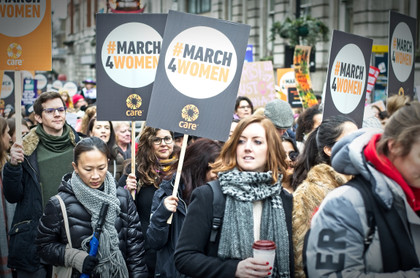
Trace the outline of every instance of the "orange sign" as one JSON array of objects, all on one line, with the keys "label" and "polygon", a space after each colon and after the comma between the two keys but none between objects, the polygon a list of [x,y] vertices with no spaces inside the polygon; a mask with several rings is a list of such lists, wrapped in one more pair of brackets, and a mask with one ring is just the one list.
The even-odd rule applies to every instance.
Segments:
[{"label": "orange sign", "polygon": [[5,70],[51,70],[52,65],[51,52],[51,0],[38,0],[34,1],[0,1],[0,69]]}]

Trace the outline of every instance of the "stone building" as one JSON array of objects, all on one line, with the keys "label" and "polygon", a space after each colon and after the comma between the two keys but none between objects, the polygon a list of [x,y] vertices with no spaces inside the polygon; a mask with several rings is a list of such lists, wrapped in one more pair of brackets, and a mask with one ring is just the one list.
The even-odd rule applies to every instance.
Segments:
[{"label": "stone building", "polygon": [[[141,5],[146,13],[167,13],[170,9],[186,12],[247,24],[252,26],[248,43],[253,45],[254,61],[258,61],[262,59],[272,59],[274,68],[285,67],[285,46],[287,42],[278,36],[271,40],[271,29],[275,21],[284,21],[286,17],[294,18],[298,15],[308,15],[321,20],[330,28],[330,33],[335,29],[371,38],[374,45],[388,45],[388,35],[389,9],[417,18],[420,13],[420,4],[415,0],[147,0],[142,0]],[[68,80],[81,81],[87,77],[95,77],[95,13],[104,13],[108,12],[106,0],[67,0],[67,16],[56,23],[59,28],[54,28],[53,41],[53,67],[56,72],[66,74]],[[315,55],[315,71],[311,75],[314,90],[317,94],[321,93],[326,74],[328,64],[330,41],[317,43]],[[417,26],[417,41],[416,51],[420,62],[419,31],[419,26]],[[420,72],[420,64],[416,63],[416,77]],[[416,86],[420,86],[420,78],[415,78]]]}]

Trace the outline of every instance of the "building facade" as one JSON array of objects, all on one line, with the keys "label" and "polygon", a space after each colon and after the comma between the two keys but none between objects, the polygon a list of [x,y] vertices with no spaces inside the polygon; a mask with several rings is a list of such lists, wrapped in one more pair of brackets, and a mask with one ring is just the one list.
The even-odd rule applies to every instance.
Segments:
[{"label": "building facade", "polygon": [[[254,61],[271,59],[275,69],[286,67],[287,55],[287,40],[276,35],[272,41],[273,34],[271,30],[275,22],[281,22],[288,18],[294,18],[307,15],[319,19],[327,25],[331,35],[333,30],[338,30],[373,39],[373,45],[388,45],[388,35],[389,11],[391,10],[417,18],[420,13],[420,6],[416,0],[147,0],[142,0],[140,5],[144,8],[144,13],[166,13],[170,10],[174,10],[192,13],[250,25],[251,29],[248,44],[252,44]],[[87,77],[95,78],[96,27],[95,14],[108,12],[107,0],[67,0],[67,17],[53,23],[53,68],[56,73],[62,73],[67,75],[67,79],[79,83]],[[314,93],[321,94],[327,71],[330,45],[331,41],[316,43],[314,72],[310,72]],[[416,53],[420,62],[419,31],[419,21],[417,25]],[[416,77],[420,74],[420,63],[416,64]],[[420,87],[420,79],[415,77],[415,85]]]}]

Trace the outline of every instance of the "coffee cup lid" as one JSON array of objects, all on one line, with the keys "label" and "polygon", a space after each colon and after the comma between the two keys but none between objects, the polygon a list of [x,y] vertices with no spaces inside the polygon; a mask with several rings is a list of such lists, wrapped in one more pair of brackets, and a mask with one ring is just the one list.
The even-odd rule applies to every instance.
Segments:
[{"label": "coffee cup lid", "polygon": [[252,247],[253,249],[266,250],[272,250],[276,249],[276,245],[273,241],[267,240],[259,240],[255,242],[254,242]]}]

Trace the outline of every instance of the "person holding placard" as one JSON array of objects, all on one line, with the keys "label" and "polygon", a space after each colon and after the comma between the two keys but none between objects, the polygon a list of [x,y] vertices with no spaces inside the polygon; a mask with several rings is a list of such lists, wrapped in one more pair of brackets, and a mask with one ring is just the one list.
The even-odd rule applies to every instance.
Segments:
[{"label": "person holding placard", "polygon": [[[286,155],[279,137],[274,126],[270,120],[262,116],[253,115],[241,120],[230,138],[224,145],[219,156],[211,166],[211,170],[218,175],[222,194],[226,199],[222,224],[218,231],[214,243],[209,241],[213,226],[213,190],[208,186],[201,186],[194,190],[175,253],[175,263],[179,272],[191,277],[264,277],[272,275],[274,277],[293,277],[293,256],[291,236],[291,225],[292,195],[282,188],[282,179],[286,172]],[[254,259],[252,245],[257,240],[272,240],[277,246],[273,268],[269,266],[267,261]]]},{"label": "person holding placard", "polygon": [[10,151],[10,159],[3,168],[3,181],[5,198],[11,203],[16,203],[16,211],[14,216],[10,233],[10,245],[8,261],[9,267],[17,269],[18,277],[45,277],[46,269],[41,263],[36,251],[35,239],[38,223],[45,205],[50,197],[57,193],[57,185],[63,175],[71,170],[73,148],[79,140],[79,136],[66,121],[66,106],[58,92],[45,92],[40,95],[34,103],[33,107],[38,124],[36,128],[32,128],[28,134],[23,138],[23,144],[14,143]]},{"label": "person holding placard", "polygon": [[391,116],[383,131],[363,129],[346,136],[336,143],[332,149],[332,165],[337,172],[355,176],[349,182],[335,189],[327,195],[312,219],[306,252],[308,277],[420,277],[420,271],[420,121],[420,103],[414,101],[402,107]]},{"label": "person holding placard", "polygon": [[[209,163],[213,163],[220,152],[221,144],[216,141],[205,138],[200,138],[187,147],[185,155],[177,197],[173,196],[172,197],[178,163],[173,164],[168,172],[169,174],[160,185],[160,187],[154,194],[151,212],[150,223],[147,232],[147,236],[150,247],[157,250],[157,256],[155,277],[178,277],[179,273],[176,271],[173,256],[180,232],[191,197],[192,191],[199,186],[203,185],[216,178],[216,175],[210,171]],[[171,225],[166,222],[173,213]]]},{"label": "person holding placard", "polygon": [[[126,168],[125,172],[131,174],[124,174],[119,180],[118,185],[124,187],[131,192],[135,191],[135,201],[143,233],[145,236],[150,222],[150,215],[153,197],[155,192],[166,175],[171,165],[176,162],[177,157],[174,153],[174,146],[173,135],[171,131],[149,127],[145,127],[141,133],[135,159],[136,161],[136,174],[130,172],[131,164]],[[146,262],[149,272],[149,278],[154,276],[156,260],[156,252],[149,246],[147,237],[145,237]]]}]

